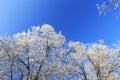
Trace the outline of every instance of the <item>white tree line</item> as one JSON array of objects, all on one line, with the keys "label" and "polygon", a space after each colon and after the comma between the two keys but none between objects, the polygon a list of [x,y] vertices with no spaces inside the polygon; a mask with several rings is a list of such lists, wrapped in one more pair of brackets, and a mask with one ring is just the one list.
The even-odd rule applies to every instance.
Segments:
[{"label": "white tree line", "polygon": [[34,26],[26,32],[24,31],[21,33],[14,34],[13,36],[1,36],[0,39],[0,79],[3,80],[63,80],[65,79],[72,80],[76,79],[81,80],[109,80],[115,78],[115,75],[120,75],[120,69],[119,71],[120,65],[120,43],[116,43],[116,45],[110,47],[105,44],[104,41],[101,40],[97,42],[93,43],[85,44],[81,42],[75,42],[73,41],[67,42],[65,38],[61,33],[61,32],[58,33],[54,31],[54,29],[51,25],[45,24],[42,26]]}]

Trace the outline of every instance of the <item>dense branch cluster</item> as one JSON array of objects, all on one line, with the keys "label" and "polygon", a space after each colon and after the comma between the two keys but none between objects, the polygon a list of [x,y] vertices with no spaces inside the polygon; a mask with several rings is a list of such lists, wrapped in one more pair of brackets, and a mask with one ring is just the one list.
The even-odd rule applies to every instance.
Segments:
[{"label": "dense branch cluster", "polygon": [[55,32],[53,27],[51,25],[45,24],[42,26],[34,26],[26,32],[24,30],[22,33],[18,33],[12,36],[1,36],[0,39],[0,79],[3,80],[62,80],[66,79],[71,80],[77,79],[78,80],[110,80],[116,79],[116,75],[120,75],[120,68],[119,70],[120,64],[120,43],[117,43],[115,46],[111,47],[105,45],[104,41],[101,40],[97,42],[93,43],[86,44],[79,42],[72,42],[74,41],[67,42],[61,32],[57,33]]}]

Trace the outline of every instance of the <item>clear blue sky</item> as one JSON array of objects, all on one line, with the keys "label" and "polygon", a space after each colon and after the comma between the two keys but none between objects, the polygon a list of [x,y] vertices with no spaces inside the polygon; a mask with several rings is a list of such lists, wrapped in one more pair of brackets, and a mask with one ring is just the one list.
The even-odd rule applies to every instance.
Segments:
[{"label": "clear blue sky", "polygon": [[98,40],[100,39],[104,39],[106,43],[111,44],[116,41],[119,40],[120,40],[120,19],[115,19],[116,13],[109,13],[105,16],[99,16],[96,8],[96,4],[98,3],[102,3],[103,0],[60,0],[0,0],[0,33],[1,35],[5,33],[6,32],[10,35],[25,30],[25,31],[32,26],[36,25],[34,26],[45,24],[45,23],[50,24],[54,27],[57,32],[60,30],[62,30],[62,34],[65,35],[65,36],[68,41],[70,40],[77,41],[81,41],[85,43],[89,42],[93,42]]}]

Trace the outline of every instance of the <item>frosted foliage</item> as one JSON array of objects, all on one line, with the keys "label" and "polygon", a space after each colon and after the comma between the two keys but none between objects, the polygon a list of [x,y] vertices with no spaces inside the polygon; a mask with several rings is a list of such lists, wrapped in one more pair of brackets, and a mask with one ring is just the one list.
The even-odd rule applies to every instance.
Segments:
[{"label": "frosted foliage", "polygon": [[47,36],[55,34],[54,30],[52,26],[47,24],[45,24],[41,27],[41,31],[43,32],[43,35]]},{"label": "frosted foliage", "polygon": [[96,57],[92,59],[94,60],[95,59],[97,63],[98,61],[101,62],[100,60],[101,58],[106,56],[108,52],[108,50],[106,46],[100,44],[96,45],[98,44],[95,44],[89,47],[91,48],[89,49],[87,54],[90,54],[91,58],[92,56]]},{"label": "frosted foliage", "polygon": [[75,49],[76,52],[80,54],[83,54],[85,50],[85,45],[83,43],[77,42],[70,42],[69,45],[69,47]]},{"label": "frosted foliage", "polygon": [[110,0],[107,2],[103,2],[103,4],[99,5],[101,4],[98,4],[96,5],[99,12],[99,15],[103,15],[101,14],[105,15],[105,14],[110,11],[114,11],[118,9],[120,5],[120,0]]},{"label": "frosted foliage", "polygon": [[61,35],[61,33],[57,34],[54,30],[53,27],[47,24],[46,24],[42,26],[41,29],[41,30],[43,34],[43,36],[48,38],[48,45],[51,45],[49,46],[54,45],[52,46],[56,45],[56,47],[62,46],[60,45],[63,44],[65,40],[64,36]]},{"label": "frosted foliage", "polygon": [[[54,29],[51,25],[45,24],[42,26],[40,27],[42,28],[38,27],[32,27],[32,29],[35,35],[36,35],[44,39],[44,41],[47,41],[48,39],[48,45],[50,46],[54,46],[58,47],[62,45],[60,44],[62,44],[66,41],[65,40],[64,36],[60,35],[62,34],[60,33],[57,34],[54,30]],[[42,39],[41,38],[41,40],[42,40]]]},{"label": "frosted foliage", "polygon": [[75,50],[76,51],[72,51],[70,55],[71,57],[72,60],[73,58],[73,65],[75,63],[80,64],[82,64],[80,63],[84,60],[84,56],[83,58],[85,51],[85,45],[79,42],[70,42],[69,45],[70,48]]},{"label": "frosted foliage", "polygon": [[26,33],[27,32],[21,32],[23,33],[19,33],[15,35],[14,36],[15,40],[16,39],[18,45],[22,46],[26,47],[24,46],[32,45],[35,41],[35,40],[31,35]]}]

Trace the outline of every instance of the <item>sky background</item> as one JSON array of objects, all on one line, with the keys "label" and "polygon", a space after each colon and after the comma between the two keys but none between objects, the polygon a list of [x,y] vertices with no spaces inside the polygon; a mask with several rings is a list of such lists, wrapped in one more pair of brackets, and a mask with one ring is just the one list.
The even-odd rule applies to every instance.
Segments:
[{"label": "sky background", "polygon": [[63,35],[66,37],[67,41],[71,41],[69,40],[76,41],[80,41],[85,43],[94,42],[100,39],[103,39],[106,43],[107,44],[112,44],[112,43],[117,41],[120,40],[120,19],[116,19],[117,12],[115,13],[109,13],[105,16],[99,16],[96,6],[97,3],[101,3],[104,1],[102,0],[59,0],[0,0],[0,35],[2,35],[7,32],[7,34],[12,35],[19,32],[25,31],[32,26],[36,26],[45,24],[49,24],[53,26],[57,32],[61,30]]}]

